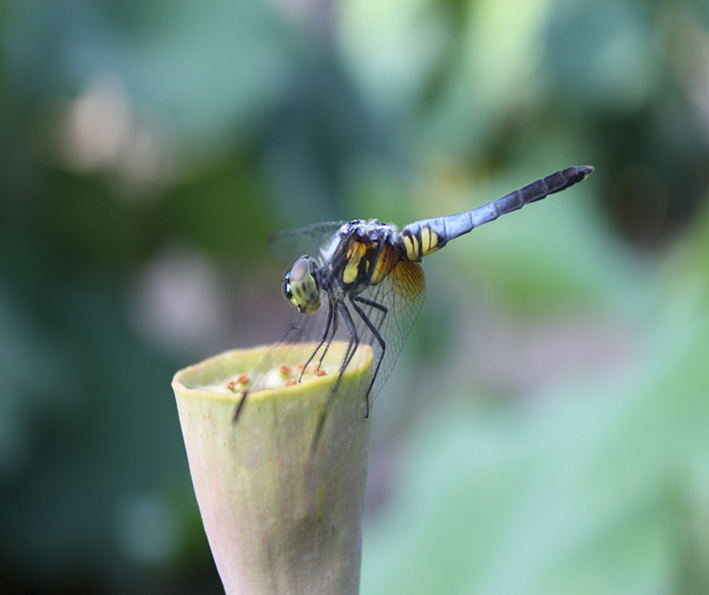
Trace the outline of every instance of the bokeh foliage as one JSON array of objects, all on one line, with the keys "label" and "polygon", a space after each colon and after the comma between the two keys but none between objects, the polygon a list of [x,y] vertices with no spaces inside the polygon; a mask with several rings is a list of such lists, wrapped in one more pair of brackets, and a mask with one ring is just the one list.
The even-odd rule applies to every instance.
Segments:
[{"label": "bokeh foliage", "polygon": [[363,593],[706,593],[709,589],[709,220],[705,199],[709,177],[709,8],[700,0],[420,0],[264,1],[11,0],[0,6],[0,437],[0,591],[9,593],[220,592],[193,497],[169,380],[176,369],[223,349],[273,341],[289,316],[277,279],[284,266],[266,253],[267,233],[323,220],[374,217],[399,224],[469,209],[562,167],[589,163],[598,170],[586,183],[460,238],[427,262],[428,301],[389,384],[377,402],[364,544]]}]

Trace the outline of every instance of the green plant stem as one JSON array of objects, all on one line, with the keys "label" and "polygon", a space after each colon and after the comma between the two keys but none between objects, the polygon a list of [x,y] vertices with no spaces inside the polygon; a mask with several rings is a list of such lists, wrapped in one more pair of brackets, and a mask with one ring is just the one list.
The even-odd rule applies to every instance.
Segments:
[{"label": "green plant stem", "polygon": [[[230,380],[253,370],[262,360],[266,348],[228,352],[176,373],[173,383],[193,484],[210,546],[227,594],[358,594],[361,559],[361,529],[370,429],[369,420],[363,417],[364,394],[370,377],[372,357],[369,347],[361,352],[359,365],[345,373],[328,413],[318,449],[312,450],[315,428],[329,398],[337,374],[316,378],[295,386],[251,393],[236,423],[233,417],[241,394],[226,387]],[[279,364],[295,365],[307,359],[311,346],[305,345]],[[336,363],[343,353],[343,345],[333,343],[327,359]]]}]

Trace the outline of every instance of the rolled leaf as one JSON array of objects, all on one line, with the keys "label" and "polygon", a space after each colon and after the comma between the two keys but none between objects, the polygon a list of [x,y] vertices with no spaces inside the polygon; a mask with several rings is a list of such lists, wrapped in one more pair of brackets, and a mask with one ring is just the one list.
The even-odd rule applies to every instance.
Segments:
[{"label": "rolled leaf", "polygon": [[[236,422],[234,416],[245,385],[245,374],[251,374],[264,360],[269,348],[230,351],[178,372],[173,383],[193,484],[209,543],[227,594],[358,594],[361,560],[361,528],[370,431],[369,419],[364,418],[366,390],[371,376],[372,353],[369,347],[360,348],[341,380],[338,391],[327,408],[347,344],[332,343],[322,369],[310,370],[299,383],[300,372],[294,368],[307,360],[314,346],[306,344],[290,349],[281,361],[274,360],[270,370],[262,376],[269,385],[293,385],[250,392]],[[327,415],[316,448],[314,442],[319,420],[327,409]]]}]

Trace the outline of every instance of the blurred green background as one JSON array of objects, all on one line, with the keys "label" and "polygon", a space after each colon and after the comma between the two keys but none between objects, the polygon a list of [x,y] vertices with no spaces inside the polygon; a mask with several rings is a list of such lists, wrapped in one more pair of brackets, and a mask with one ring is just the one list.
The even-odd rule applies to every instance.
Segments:
[{"label": "blurred green background", "polygon": [[0,593],[221,593],[194,499],[169,380],[178,368],[227,348],[274,342],[292,314],[281,296],[280,275],[287,266],[268,255],[265,238],[272,231],[326,220],[375,217],[398,224],[468,210],[567,165],[594,164],[597,172],[583,184],[474,231],[427,259],[428,299],[386,389],[376,401],[364,539],[362,594],[701,594],[709,592],[709,162],[709,4],[699,0],[207,0],[8,0],[0,6],[0,504]]}]

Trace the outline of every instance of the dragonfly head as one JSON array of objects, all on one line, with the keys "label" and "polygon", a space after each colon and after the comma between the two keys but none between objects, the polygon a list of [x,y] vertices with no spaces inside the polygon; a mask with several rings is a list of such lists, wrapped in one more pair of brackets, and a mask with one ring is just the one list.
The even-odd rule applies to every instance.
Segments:
[{"label": "dragonfly head", "polygon": [[321,305],[320,294],[316,273],[317,269],[317,265],[313,259],[307,256],[302,256],[296,261],[291,270],[286,273],[284,280],[284,292],[286,297],[289,301],[300,313],[310,315],[317,311]]}]

